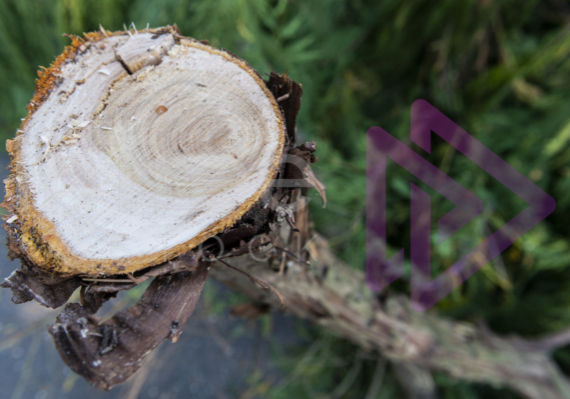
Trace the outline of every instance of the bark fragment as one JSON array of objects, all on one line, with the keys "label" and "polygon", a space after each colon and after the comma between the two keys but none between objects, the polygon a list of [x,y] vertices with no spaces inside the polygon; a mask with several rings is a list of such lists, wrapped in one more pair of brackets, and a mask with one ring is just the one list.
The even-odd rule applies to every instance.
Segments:
[{"label": "bark fragment", "polygon": [[123,382],[137,371],[143,358],[166,338],[176,342],[181,333],[184,325],[194,310],[207,277],[210,263],[201,262],[194,271],[158,277],[152,282],[137,305],[124,312],[120,312],[103,324],[99,324],[96,318],[81,311],[77,304],[69,304],[57,319],[57,323],[47,327],[64,362],[75,372],[80,375],[97,388],[108,389]]},{"label": "bark fragment", "polygon": [[13,297],[11,299],[13,303],[18,304],[34,300],[46,307],[51,308],[57,308],[65,304],[74,291],[79,287],[81,283],[79,277],[63,277],[52,276],[42,270],[27,263],[26,261],[22,260],[22,265],[20,270],[16,270],[7,278],[1,286],[3,288],[11,288]]}]

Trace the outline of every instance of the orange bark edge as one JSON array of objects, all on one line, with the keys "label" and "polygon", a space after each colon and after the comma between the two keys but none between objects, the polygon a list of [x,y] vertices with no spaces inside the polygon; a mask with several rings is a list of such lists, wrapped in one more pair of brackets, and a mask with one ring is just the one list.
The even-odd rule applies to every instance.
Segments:
[{"label": "orange bark edge", "polygon": [[35,207],[33,193],[25,178],[26,171],[21,161],[20,140],[31,117],[47,99],[56,85],[61,68],[70,60],[75,59],[82,46],[88,42],[93,43],[112,36],[129,35],[126,31],[111,32],[104,30],[86,33],[82,37],[69,35],[72,41],[56,59],[49,68],[40,67],[34,95],[27,107],[28,113],[17,132],[15,139],[6,141],[6,148],[11,157],[10,176],[4,181],[6,192],[4,202],[0,205],[6,208],[9,214],[3,216],[4,221],[12,219],[11,223],[4,224],[8,239],[9,257],[23,259],[44,270],[61,275],[76,275],[95,276],[125,274],[130,273],[165,262],[194,248],[207,239],[232,226],[257,202],[268,189],[278,170],[285,140],[285,124],[281,110],[275,98],[259,74],[245,61],[228,52],[216,49],[194,39],[181,36],[177,26],[173,25],[154,29],[148,29],[148,33],[163,34],[173,34],[178,44],[182,38],[185,44],[223,56],[235,63],[250,74],[264,91],[271,104],[280,125],[279,145],[269,174],[260,189],[236,210],[222,219],[209,226],[197,236],[186,242],[152,254],[118,259],[89,259],[74,255],[58,234],[55,225],[49,220]]}]

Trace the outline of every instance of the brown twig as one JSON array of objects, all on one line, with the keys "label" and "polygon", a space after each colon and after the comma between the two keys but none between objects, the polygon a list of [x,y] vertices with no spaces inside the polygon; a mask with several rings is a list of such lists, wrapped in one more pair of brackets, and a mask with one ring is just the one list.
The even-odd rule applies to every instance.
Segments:
[{"label": "brown twig", "polygon": [[570,342],[570,329],[566,329],[561,331],[544,337],[533,342],[531,345],[546,352],[549,352],[562,347],[567,346]]},{"label": "brown twig", "polygon": [[106,279],[88,278],[84,278],[82,279],[83,281],[92,282],[112,283],[120,283],[131,284],[135,283],[132,280],[128,279]]},{"label": "brown twig", "polygon": [[275,293],[279,300],[281,304],[281,309],[283,309],[285,305],[285,298],[279,290],[271,285],[235,267],[220,259],[216,259],[220,262],[226,266],[242,274],[243,274],[262,287],[270,290]]}]

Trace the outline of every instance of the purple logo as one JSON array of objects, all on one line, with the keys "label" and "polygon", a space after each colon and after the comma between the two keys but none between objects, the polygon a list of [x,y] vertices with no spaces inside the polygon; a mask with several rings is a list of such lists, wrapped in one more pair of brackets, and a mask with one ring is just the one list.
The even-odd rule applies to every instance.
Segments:
[{"label": "purple logo", "polygon": [[[431,131],[435,133],[509,189],[528,204],[524,210],[466,254],[445,271],[432,280],[430,270],[430,195],[411,182],[410,229],[411,233],[410,252],[411,271],[410,275],[412,307],[418,311],[425,311],[434,305],[492,260],[533,227],[553,212],[555,205],[554,199],[460,127],[424,100],[417,100],[411,106],[411,141],[429,153],[431,152]],[[404,274],[404,248],[387,260],[386,246],[386,158],[392,160],[454,204],[454,208],[437,222],[438,244],[441,244],[482,211],[482,200],[380,127],[371,127],[367,133],[367,185],[366,210],[367,214],[366,267],[366,280],[368,287],[374,291],[380,291]]]}]

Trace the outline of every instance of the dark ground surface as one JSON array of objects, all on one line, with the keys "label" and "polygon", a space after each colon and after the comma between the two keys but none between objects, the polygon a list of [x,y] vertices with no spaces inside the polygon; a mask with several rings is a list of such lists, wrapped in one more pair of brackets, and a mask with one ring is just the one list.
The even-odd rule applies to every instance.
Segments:
[{"label": "dark ground surface", "polygon": [[[46,325],[53,323],[60,310],[47,309],[34,302],[15,306],[10,300],[11,292],[0,288],[0,399],[94,399],[98,398],[113,399],[155,398],[160,399],[183,398],[254,398],[264,396],[253,388],[251,381],[273,383],[283,377],[269,353],[284,353],[289,345],[303,344],[296,334],[296,323],[300,322],[291,316],[278,313],[271,314],[270,320],[247,321],[230,317],[228,304],[233,294],[229,289],[214,281],[208,281],[197,307],[176,344],[167,341],[146,357],[141,369],[126,383],[107,392],[97,390],[73,373],[61,360],[46,329]],[[133,291],[119,294],[118,298],[106,304],[98,314],[104,318],[135,304],[137,295]],[[15,269],[19,267],[19,261],[10,262],[6,256],[5,235],[1,228],[0,247],[0,277],[5,278]],[[8,160],[3,155],[0,159],[0,171],[2,179],[6,178]],[[261,333],[269,327],[271,333]],[[77,294],[70,300],[77,301]]]}]

